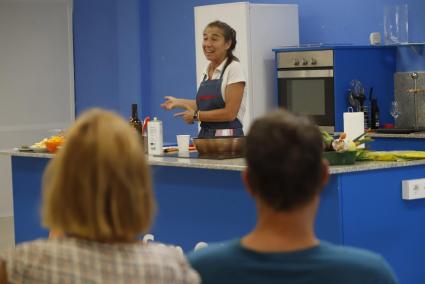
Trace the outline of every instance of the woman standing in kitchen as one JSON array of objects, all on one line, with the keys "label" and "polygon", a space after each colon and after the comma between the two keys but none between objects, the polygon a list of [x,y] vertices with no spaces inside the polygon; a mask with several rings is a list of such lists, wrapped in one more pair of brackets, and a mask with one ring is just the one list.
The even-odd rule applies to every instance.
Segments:
[{"label": "woman standing in kitchen", "polygon": [[200,120],[201,128],[198,137],[203,138],[218,136],[244,136],[242,122],[246,107],[245,96],[245,77],[239,60],[233,54],[236,44],[236,31],[226,23],[219,21],[215,21],[208,24],[204,30],[203,37],[202,48],[205,56],[210,62],[206,67],[203,73],[203,78],[198,87],[198,91],[195,100],[177,98],[170,96],[165,96],[165,102],[160,105],[165,109],[170,110],[176,108],[182,108],[186,110],[173,115],[182,118],[185,122],[190,124]]}]

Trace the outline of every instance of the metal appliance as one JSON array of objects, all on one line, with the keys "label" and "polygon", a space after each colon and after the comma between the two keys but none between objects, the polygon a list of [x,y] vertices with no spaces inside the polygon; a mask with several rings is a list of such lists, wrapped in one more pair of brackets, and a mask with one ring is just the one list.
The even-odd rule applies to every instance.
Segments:
[{"label": "metal appliance", "polygon": [[417,131],[421,131],[425,130],[425,72],[398,72],[394,75],[395,83],[395,99],[398,103],[400,107],[400,115],[395,120],[395,124],[396,128],[411,129]]},{"label": "metal appliance", "polygon": [[278,104],[288,110],[311,117],[320,127],[329,132],[334,132],[335,128],[334,88],[334,50],[317,50],[315,51],[284,51],[277,54],[277,58],[278,96]]}]

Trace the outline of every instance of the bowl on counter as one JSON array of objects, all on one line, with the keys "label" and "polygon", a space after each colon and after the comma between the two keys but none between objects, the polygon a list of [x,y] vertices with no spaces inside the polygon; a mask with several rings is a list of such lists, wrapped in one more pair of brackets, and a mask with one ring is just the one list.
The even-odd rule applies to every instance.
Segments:
[{"label": "bowl on counter", "polygon": [[355,163],[357,151],[345,151],[341,152],[333,151],[324,151],[323,154],[324,159],[328,160],[329,164],[332,165],[351,165]]},{"label": "bowl on counter", "polygon": [[235,136],[227,136],[223,137],[201,138],[193,138],[193,142],[199,154],[199,157],[218,158],[222,159],[225,158],[238,158],[243,157],[245,148],[245,137],[243,136],[233,137]]}]

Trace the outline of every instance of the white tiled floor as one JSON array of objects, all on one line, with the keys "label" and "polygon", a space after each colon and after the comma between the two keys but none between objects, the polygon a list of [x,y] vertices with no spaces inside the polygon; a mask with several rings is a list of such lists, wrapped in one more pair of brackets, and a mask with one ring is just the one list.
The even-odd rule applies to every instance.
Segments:
[{"label": "white tiled floor", "polygon": [[13,216],[9,216],[11,217],[0,217],[0,253],[7,249],[12,248],[14,245],[14,229]]}]

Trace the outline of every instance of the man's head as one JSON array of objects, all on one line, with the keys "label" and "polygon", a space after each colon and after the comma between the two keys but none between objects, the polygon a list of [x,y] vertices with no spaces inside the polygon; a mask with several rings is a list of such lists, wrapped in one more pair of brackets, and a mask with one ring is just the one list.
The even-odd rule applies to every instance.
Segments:
[{"label": "man's head", "polygon": [[256,120],[251,127],[246,140],[247,180],[248,185],[253,194],[258,198],[268,207],[276,211],[289,211],[302,207],[310,202],[319,194],[327,176],[327,167],[322,158],[322,137],[318,127],[304,117],[298,116],[283,110],[278,110]]}]

